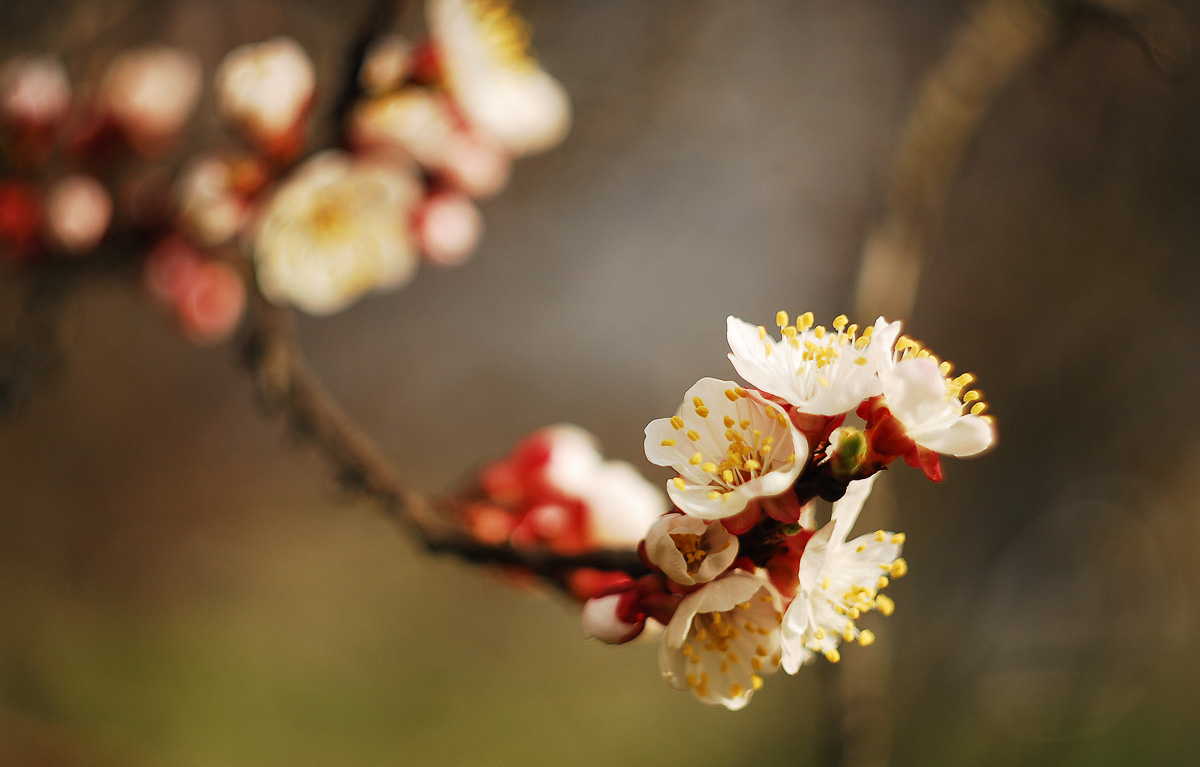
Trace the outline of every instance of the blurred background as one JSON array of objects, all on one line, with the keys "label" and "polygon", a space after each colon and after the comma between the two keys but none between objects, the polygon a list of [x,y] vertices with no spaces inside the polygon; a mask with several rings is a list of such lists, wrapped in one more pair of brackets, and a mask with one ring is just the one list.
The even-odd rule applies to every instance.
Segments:
[{"label": "blurred background", "polygon": [[[66,312],[64,367],[18,416],[0,425],[0,765],[196,766],[822,764],[828,729],[845,724],[829,698],[840,679],[815,667],[773,679],[741,713],[703,706],[659,681],[653,641],[616,649],[580,639],[575,607],[446,557],[427,557],[367,503],[341,496],[318,456],[260,413],[231,347],[199,349],[182,342],[134,284],[102,279],[73,294]],[[867,621],[881,641],[845,652],[844,674],[872,652],[888,673],[860,680],[881,709],[850,739],[882,736],[892,765],[1190,765],[1200,719],[1200,572],[1193,566],[1200,524],[1200,88],[1190,63],[1164,72],[1135,34],[1103,13],[1081,12],[1001,91],[951,186],[942,229],[919,281],[906,331],[978,377],[1000,427],[1000,445],[981,460],[948,462],[940,487],[905,469],[883,478],[895,528],[907,532],[911,574],[893,587],[896,615]],[[778,308],[830,318],[851,309],[865,234],[882,213],[887,172],[923,78],[946,51],[973,4],[954,0],[797,2],[523,0],[540,59],[573,95],[575,128],[560,149],[518,162],[510,188],[484,206],[487,232],[475,260],[454,271],[427,267],[405,291],[364,300],[336,317],[301,321],[301,342],[326,384],[422,491],[438,493],[542,424],[576,422],[658,482],[668,476],[640,456],[644,424],[671,412],[699,376],[733,377],[723,334],[726,314],[768,324]],[[134,43],[156,38],[198,52],[208,75],[230,47],[281,33],[295,36],[316,59],[325,109],[340,81],[345,45],[366,3],[171,0],[159,3],[3,0],[0,54],[56,50],[81,77]],[[1197,4],[1171,0],[1165,35],[1200,40]],[[0,289],[6,320],[20,291],[10,278]],[[210,140],[216,129],[202,116],[195,141]],[[419,29],[420,8],[411,8],[401,28]]]}]

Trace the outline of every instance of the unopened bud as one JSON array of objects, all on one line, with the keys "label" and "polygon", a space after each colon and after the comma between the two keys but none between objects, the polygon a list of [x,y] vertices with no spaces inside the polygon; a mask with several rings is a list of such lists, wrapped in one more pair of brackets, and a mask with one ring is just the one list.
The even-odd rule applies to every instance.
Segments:
[{"label": "unopened bud", "polygon": [[867,441],[863,432],[853,427],[845,427],[839,430],[835,444],[831,446],[830,458],[832,473],[839,478],[846,479],[854,477],[862,467],[867,453]]}]

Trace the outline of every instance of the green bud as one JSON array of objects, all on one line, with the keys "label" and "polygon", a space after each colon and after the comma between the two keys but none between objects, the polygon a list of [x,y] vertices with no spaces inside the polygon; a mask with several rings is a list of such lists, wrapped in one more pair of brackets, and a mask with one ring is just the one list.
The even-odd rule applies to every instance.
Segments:
[{"label": "green bud", "polygon": [[799,523],[791,523],[781,527],[780,530],[783,534],[790,537],[799,534],[803,528]]},{"label": "green bud", "polygon": [[840,479],[849,479],[854,477],[862,467],[867,453],[867,441],[864,433],[859,429],[852,427],[844,427],[840,429],[837,449],[831,452],[830,457],[832,473]]}]

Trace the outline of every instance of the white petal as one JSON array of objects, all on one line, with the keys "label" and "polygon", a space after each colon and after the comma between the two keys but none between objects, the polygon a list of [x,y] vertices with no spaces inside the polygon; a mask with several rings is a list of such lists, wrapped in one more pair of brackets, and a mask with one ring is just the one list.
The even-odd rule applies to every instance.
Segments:
[{"label": "white petal", "polygon": [[975,455],[990,447],[994,438],[992,425],[981,417],[967,414],[958,418],[937,438],[926,438],[921,441],[922,446],[939,453],[962,457]]}]

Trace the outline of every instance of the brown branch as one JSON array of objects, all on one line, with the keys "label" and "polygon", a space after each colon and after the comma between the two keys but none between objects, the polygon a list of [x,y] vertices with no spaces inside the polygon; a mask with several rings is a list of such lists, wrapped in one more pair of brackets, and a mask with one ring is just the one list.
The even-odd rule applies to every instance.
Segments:
[{"label": "brown branch", "polygon": [[451,554],[472,563],[514,567],[531,572],[557,588],[567,589],[571,573],[581,568],[626,572],[635,578],[648,570],[633,550],[598,550],[576,556],[563,556],[544,551],[517,549],[509,545],[488,545],[478,542],[459,526],[447,521],[449,502],[435,504],[405,486],[396,467],[327,392],[303,358],[295,340],[293,319],[290,311],[273,306],[250,283],[249,332],[242,354],[261,402],[268,412],[285,414],[292,426],[324,454],[342,486],[377,502],[385,514],[406,528],[429,552]]}]

